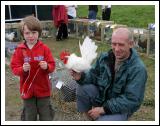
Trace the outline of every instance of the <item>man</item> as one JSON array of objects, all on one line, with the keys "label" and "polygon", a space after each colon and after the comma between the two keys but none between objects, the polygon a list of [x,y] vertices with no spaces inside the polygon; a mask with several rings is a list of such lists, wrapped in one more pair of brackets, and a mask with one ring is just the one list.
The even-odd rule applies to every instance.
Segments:
[{"label": "man", "polygon": [[[89,20],[96,20],[98,11],[98,5],[89,5],[88,10],[89,10],[88,17]],[[90,36],[93,37],[95,35],[96,31],[96,27],[94,26],[89,26]]]},{"label": "man", "polygon": [[108,20],[110,20],[111,10],[111,5],[102,5],[102,20],[110,21]]},{"label": "man", "polygon": [[89,5],[88,11],[89,9],[88,18],[91,19],[96,19],[96,18],[98,11],[98,5]]},{"label": "man", "polygon": [[[77,7],[79,6],[76,5],[66,5],[67,11],[68,19],[75,19],[77,17],[77,13],[76,10],[77,12]],[[74,23],[68,23],[68,33],[73,33],[75,29]]]},{"label": "man", "polygon": [[133,37],[130,31],[126,28],[118,28],[113,32],[112,37],[112,49],[107,53],[102,53],[98,59],[91,69],[82,73],[77,73],[73,71],[70,73],[73,77],[79,84],[77,91],[77,107],[79,112],[84,112],[90,119],[100,121],[115,121],[115,120],[119,121],[128,120],[129,116],[139,109],[144,97],[145,86],[147,79],[147,72],[145,67],[143,63],[136,52],[133,48]]}]

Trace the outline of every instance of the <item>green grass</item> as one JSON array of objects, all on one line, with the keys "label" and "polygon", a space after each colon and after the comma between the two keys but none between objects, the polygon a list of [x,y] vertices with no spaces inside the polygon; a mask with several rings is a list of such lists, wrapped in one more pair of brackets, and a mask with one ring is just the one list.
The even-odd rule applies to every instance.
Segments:
[{"label": "green grass", "polygon": [[144,100],[143,104],[146,106],[154,106],[155,98],[154,100],[155,94],[155,79],[154,81],[155,75],[155,61],[152,59],[150,59],[143,55],[141,55],[141,57],[145,64],[147,69],[148,77],[146,89]]},{"label": "green grass", "polygon": [[[111,19],[109,19],[115,22],[115,23],[120,24],[126,25],[130,27],[134,27],[147,28],[149,23],[154,23],[155,21],[155,9],[154,5],[112,5],[111,12]],[[88,5],[79,5],[78,8],[77,13],[78,17],[87,17],[88,15]],[[103,19],[101,17],[102,10],[101,12],[101,7],[99,4],[98,9],[99,10],[97,15],[97,19]]]}]

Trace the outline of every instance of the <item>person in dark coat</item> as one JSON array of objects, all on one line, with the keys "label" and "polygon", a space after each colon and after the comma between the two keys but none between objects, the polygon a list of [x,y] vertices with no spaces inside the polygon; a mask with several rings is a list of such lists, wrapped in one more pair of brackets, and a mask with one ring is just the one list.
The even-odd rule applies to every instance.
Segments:
[{"label": "person in dark coat", "polygon": [[108,20],[110,20],[111,12],[111,5],[102,5],[102,20],[110,21]]},{"label": "person in dark coat", "polygon": [[133,36],[131,32],[126,28],[118,28],[113,32],[112,37],[112,44],[111,42],[112,49],[107,52],[102,53],[97,60],[90,70],[84,72],[78,73],[72,70],[71,74],[78,84],[79,84],[76,90],[77,96],[76,95],[77,101],[77,107],[78,111],[83,113],[90,119],[98,121],[125,121],[135,112],[139,109],[143,101],[144,95],[147,79],[147,70],[143,62],[136,51],[133,47]]}]

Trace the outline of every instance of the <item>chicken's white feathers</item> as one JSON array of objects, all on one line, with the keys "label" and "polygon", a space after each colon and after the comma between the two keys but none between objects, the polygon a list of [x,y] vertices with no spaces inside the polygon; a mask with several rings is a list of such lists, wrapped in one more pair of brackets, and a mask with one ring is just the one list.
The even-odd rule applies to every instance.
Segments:
[{"label": "chicken's white feathers", "polygon": [[75,54],[74,53],[69,56],[68,57],[67,65],[66,63],[65,65],[68,69],[72,69],[77,72],[81,72],[87,70],[91,68],[91,64],[93,60],[97,57],[97,52],[96,54],[97,46],[95,45],[95,41],[94,43],[89,37],[86,37],[82,45],[81,45],[79,41],[79,45],[81,54],[81,57],[79,57]]},{"label": "chicken's white feathers", "polygon": [[15,36],[15,32],[10,32],[12,33],[5,33],[5,38],[10,41],[14,41],[13,40]]},{"label": "chicken's white feathers", "polygon": [[87,35],[82,45],[81,45],[79,41],[79,44],[80,50],[82,58],[83,58],[89,62],[90,65],[93,60],[94,59],[97,57],[97,52],[96,54],[97,46],[94,44],[96,43],[91,40],[93,39],[90,39]]}]

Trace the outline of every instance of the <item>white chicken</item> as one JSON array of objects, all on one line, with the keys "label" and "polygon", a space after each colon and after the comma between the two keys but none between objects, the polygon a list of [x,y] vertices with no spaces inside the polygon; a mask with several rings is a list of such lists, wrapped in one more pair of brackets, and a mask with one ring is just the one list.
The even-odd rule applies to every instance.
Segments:
[{"label": "white chicken", "polygon": [[13,40],[15,37],[15,32],[10,32],[12,33],[5,33],[5,38],[10,41],[14,41]]},{"label": "white chicken", "polygon": [[95,45],[95,42],[94,42],[87,36],[84,40],[83,44],[81,45],[79,41],[79,45],[81,54],[81,57],[79,57],[74,53],[73,52],[70,56],[69,52],[65,52],[67,51],[61,53],[60,56],[61,59],[64,63],[66,67],[66,68],[71,69],[77,72],[82,72],[91,68],[91,64],[92,62],[97,56],[96,49],[97,51],[97,45]]}]

